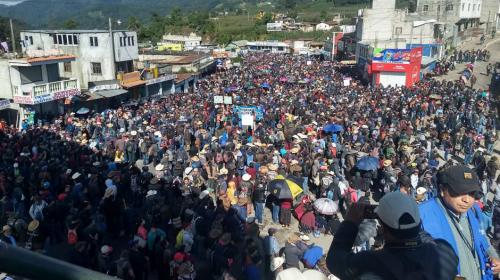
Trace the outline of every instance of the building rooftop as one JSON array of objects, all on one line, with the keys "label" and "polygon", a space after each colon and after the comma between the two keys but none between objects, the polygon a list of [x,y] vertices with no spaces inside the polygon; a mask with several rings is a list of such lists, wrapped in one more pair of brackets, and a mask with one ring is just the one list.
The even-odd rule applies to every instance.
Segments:
[{"label": "building rooftop", "polygon": [[[48,34],[57,33],[72,33],[70,34],[79,33],[109,33],[109,30],[101,30],[95,29],[97,30],[24,30],[20,32],[42,33],[46,33]],[[113,30],[113,32],[133,32],[135,31],[123,30]]]},{"label": "building rooftop", "polygon": [[77,58],[76,57],[72,55],[48,55],[50,56],[34,57],[24,57],[11,59],[10,58],[9,63],[11,66],[24,67],[34,66],[44,64],[48,64],[64,62],[73,61]]}]

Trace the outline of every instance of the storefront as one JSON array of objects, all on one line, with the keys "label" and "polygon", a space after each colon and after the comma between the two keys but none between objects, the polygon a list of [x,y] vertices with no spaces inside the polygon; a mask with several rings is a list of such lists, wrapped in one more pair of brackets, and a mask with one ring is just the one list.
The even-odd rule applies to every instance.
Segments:
[{"label": "storefront", "polygon": [[36,114],[38,119],[50,119],[57,116],[65,113],[65,100],[74,96],[80,94],[80,89],[67,89],[69,90],[64,90],[52,92],[46,94],[35,96],[34,97],[29,95],[21,96],[13,96],[14,103],[20,104],[21,108],[21,119],[24,119],[28,117],[28,115]]},{"label": "storefront", "polygon": [[420,72],[422,57],[422,47],[410,49],[375,49],[372,60],[368,64],[368,74],[371,74],[373,85],[380,85],[385,87],[390,86],[403,86],[410,87],[420,80]]}]

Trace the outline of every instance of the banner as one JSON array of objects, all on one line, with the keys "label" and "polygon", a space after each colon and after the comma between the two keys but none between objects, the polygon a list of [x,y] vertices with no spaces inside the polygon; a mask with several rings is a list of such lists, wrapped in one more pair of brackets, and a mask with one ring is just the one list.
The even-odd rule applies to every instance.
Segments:
[{"label": "banner", "polygon": [[373,54],[372,62],[375,63],[390,63],[409,64],[410,62],[411,54],[411,50],[407,49],[387,49],[375,48]]},{"label": "banner", "polygon": [[2,110],[10,107],[10,101],[7,99],[3,100],[0,100],[0,110]]}]

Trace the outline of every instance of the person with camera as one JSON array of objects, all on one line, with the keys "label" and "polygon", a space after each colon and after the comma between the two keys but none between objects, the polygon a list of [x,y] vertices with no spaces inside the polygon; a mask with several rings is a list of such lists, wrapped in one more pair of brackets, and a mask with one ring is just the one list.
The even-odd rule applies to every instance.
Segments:
[{"label": "person with camera", "polygon": [[452,247],[459,259],[458,272],[460,279],[475,280],[484,280],[493,279],[495,274],[500,273],[500,261],[496,252],[481,231],[480,226],[480,219],[483,214],[476,201],[482,197],[481,184],[475,171],[463,165],[456,165],[441,170],[438,175],[439,196],[421,204],[419,208],[423,227],[432,237],[446,240]]},{"label": "person with camera", "polygon": [[[393,192],[383,196],[378,206],[371,205],[364,203],[357,203],[352,205],[336,234],[327,256],[327,266],[333,274],[341,279],[453,279],[457,273],[458,259],[450,245],[442,240],[433,240],[422,231],[420,215],[415,200],[401,192]],[[352,248],[358,233],[359,224],[365,219],[372,219],[377,218],[382,228],[383,239],[385,243],[382,249],[374,251],[364,251],[357,253],[352,253]]]}]

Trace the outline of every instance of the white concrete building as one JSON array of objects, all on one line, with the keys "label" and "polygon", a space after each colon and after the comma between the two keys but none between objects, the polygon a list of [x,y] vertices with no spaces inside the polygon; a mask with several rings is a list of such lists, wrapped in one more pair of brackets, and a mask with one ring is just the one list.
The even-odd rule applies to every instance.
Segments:
[{"label": "white concrete building", "polygon": [[194,33],[192,33],[188,36],[167,34],[169,35],[163,35],[161,43],[166,44],[178,44],[182,45],[184,51],[188,51],[192,50],[196,47],[201,45],[202,40],[202,36],[198,36]]},{"label": "white concrete building", "polygon": [[273,41],[256,41],[252,42],[247,42],[247,45],[246,45],[248,52],[261,52],[280,53],[290,53],[291,49],[289,45],[283,42]]},{"label": "white concrete building", "polygon": [[371,58],[373,49],[381,48],[404,49],[420,46],[422,47],[424,56],[434,57],[440,55],[440,47],[437,43],[434,34],[434,27],[437,21],[431,17],[414,14],[410,14],[405,10],[395,9],[395,0],[374,0],[371,9],[363,9],[358,12],[358,17],[357,24],[355,29],[357,45],[356,50],[356,60],[359,65],[360,59],[365,62]]},{"label": "white concrete building", "polygon": [[0,100],[7,100],[12,101],[9,108],[16,110],[20,113],[15,121],[11,120],[10,122],[19,124],[30,112],[34,112],[38,115],[56,115],[64,112],[65,99],[80,94],[80,89],[79,80],[75,78],[63,78],[60,74],[59,67],[61,64],[75,62],[75,56],[64,54],[59,51],[40,51],[36,54],[33,54],[19,58],[9,57],[0,58]]},{"label": "white concrete building", "polygon": [[417,14],[424,16],[429,16],[435,18],[439,24],[438,32],[437,33],[438,37],[446,47],[454,47],[461,44],[463,42],[469,40],[473,37],[479,36],[483,33],[480,23],[481,12],[483,8],[483,0],[447,0],[446,2],[442,1],[428,0],[418,0],[417,5]]},{"label": "white concrete building", "polygon": [[483,0],[482,6],[481,10],[480,21],[482,24],[481,28],[484,28],[486,34],[489,35],[497,29],[498,16],[500,9],[500,0]]},{"label": "white concrete building", "polygon": [[59,51],[65,54],[76,56],[76,60],[59,64],[59,71],[62,77],[79,79],[82,89],[88,89],[88,83],[107,80],[115,80],[120,72],[127,73],[133,71],[133,60],[138,58],[137,36],[136,32],[122,30],[120,31],[116,30],[112,31],[113,41],[108,30],[30,30],[21,32],[21,37],[23,40],[23,53],[29,54],[35,54],[40,51]]},{"label": "white concrete building", "polygon": [[326,23],[322,23],[324,22],[320,23],[315,26],[315,30],[318,31],[328,31],[332,29],[333,27],[330,25]]}]

